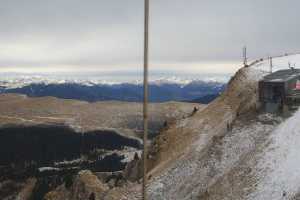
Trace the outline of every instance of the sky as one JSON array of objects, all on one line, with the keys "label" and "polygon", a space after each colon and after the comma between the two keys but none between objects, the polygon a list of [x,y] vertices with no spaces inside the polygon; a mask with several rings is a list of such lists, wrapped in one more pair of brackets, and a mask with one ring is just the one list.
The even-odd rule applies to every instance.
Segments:
[{"label": "sky", "polygon": [[[29,73],[33,72],[58,73],[63,73],[71,71],[75,73],[122,73],[138,71],[142,71],[143,51],[143,0],[32,0],[0,0],[0,72],[16,72]],[[168,72],[214,74],[232,73],[241,66],[242,58],[242,46],[247,45],[249,59],[254,59],[270,55],[275,55],[287,52],[295,52],[299,50],[300,36],[300,0],[228,0],[224,1],[214,0],[150,0],[150,68],[155,71]]]}]

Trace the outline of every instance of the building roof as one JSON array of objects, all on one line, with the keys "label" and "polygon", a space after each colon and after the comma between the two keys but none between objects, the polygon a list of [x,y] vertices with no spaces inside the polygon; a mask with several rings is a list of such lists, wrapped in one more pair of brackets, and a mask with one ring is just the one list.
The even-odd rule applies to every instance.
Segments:
[{"label": "building roof", "polygon": [[285,82],[289,80],[293,79],[300,76],[300,69],[287,69],[285,70],[280,70],[270,74],[264,77],[263,81],[266,82]]}]

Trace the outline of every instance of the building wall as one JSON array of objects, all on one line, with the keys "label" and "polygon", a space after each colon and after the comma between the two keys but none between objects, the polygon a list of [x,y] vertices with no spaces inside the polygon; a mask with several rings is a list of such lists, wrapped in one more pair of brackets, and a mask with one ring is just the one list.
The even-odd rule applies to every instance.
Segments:
[{"label": "building wall", "polygon": [[[297,80],[300,80],[300,75],[289,80],[280,82],[274,82],[267,80],[263,80],[259,82],[259,99],[261,103],[263,109],[267,112],[272,112],[270,113],[279,112],[283,112],[284,105],[285,106],[293,106],[299,100],[300,103],[300,90],[295,90],[296,86]],[[292,100],[287,98],[289,96],[293,96]]]},{"label": "building wall", "polygon": [[300,80],[300,76],[298,76],[292,79],[287,82],[286,83],[286,91],[287,95],[290,95],[296,92],[294,89],[295,89],[297,80]]},{"label": "building wall", "polygon": [[281,110],[283,105],[285,101],[285,97],[286,93],[285,88],[286,87],[284,82],[267,82],[261,81],[259,84],[259,89],[260,99],[259,97],[261,104],[262,102],[263,109],[267,112],[273,113],[277,112]]}]

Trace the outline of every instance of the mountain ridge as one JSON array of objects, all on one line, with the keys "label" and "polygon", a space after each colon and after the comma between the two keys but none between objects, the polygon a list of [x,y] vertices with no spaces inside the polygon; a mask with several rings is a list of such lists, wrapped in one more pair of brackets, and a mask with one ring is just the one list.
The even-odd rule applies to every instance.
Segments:
[{"label": "mountain ridge", "polygon": [[[29,85],[12,87],[4,84],[0,88],[0,93],[12,93],[25,94],[30,97],[36,97],[51,96],[66,99],[73,99],[82,100],[90,102],[115,100],[119,101],[138,102],[143,102],[143,86],[139,84],[126,83],[109,85],[105,84],[99,84],[87,85],[79,83],[68,82],[66,83],[30,83]],[[176,83],[149,84],[149,102],[156,102],[179,101],[190,101],[198,98],[202,98],[208,95],[214,95],[216,96],[224,90],[226,86],[226,84],[215,82],[194,81],[184,85]],[[208,102],[213,99],[211,98],[204,99],[203,102]]]}]

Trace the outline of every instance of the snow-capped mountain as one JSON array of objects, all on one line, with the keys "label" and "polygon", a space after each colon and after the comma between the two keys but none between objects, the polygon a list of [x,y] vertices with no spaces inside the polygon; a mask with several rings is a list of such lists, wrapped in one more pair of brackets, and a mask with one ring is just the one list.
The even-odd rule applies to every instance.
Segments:
[{"label": "snow-capped mountain", "polygon": [[[47,76],[37,75],[16,75],[18,76],[6,77],[2,77],[0,80],[0,87],[4,87],[10,89],[23,87],[32,84],[46,84],[44,85],[53,84],[77,84],[89,86],[96,85],[109,85],[132,84],[139,85],[143,84],[141,79],[137,80],[123,81],[113,81],[100,78],[67,78]],[[187,78],[175,76],[168,77],[161,77],[150,79],[149,84],[154,85],[173,84],[177,84],[183,86],[190,84],[194,82],[218,83],[222,84],[223,83],[227,83],[229,79],[229,76],[217,76],[198,78]]]},{"label": "snow-capped mountain", "polygon": [[[0,80],[0,93],[16,93],[25,94],[32,97],[52,96],[67,99],[75,99],[89,101],[89,102],[110,100],[131,101],[141,102],[143,98],[143,88],[142,81],[138,80],[125,82],[110,82],[103,79],[70,79],[56,78],[41,76],[18,76],[13,78]],[[226,78],[220,79],[215,78],[203,79],[180,78],[175,76],[173,77],[163,77],[150,80],[149,86],[150,90],[150,101],[154,102],[175,101],[194,101],[203,103],[207,103],[215,98],[224,90],[226,83]]]}]

